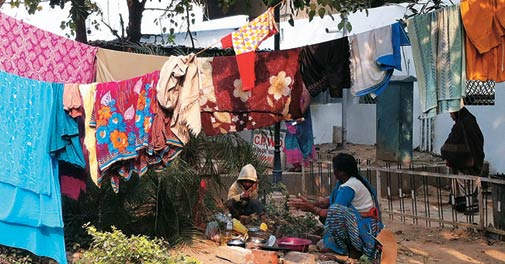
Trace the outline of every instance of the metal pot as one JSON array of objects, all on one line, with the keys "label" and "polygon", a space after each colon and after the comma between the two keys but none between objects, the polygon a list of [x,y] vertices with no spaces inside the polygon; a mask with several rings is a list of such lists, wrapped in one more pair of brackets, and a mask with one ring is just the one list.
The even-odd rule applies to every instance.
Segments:
[{"label": "metal pot", "polygon": [[258,245],[262,245],[266,243],[267,241],[268,240],[260,237],[252,237],[249,239],[249,243],[255,244]]},{"label": "metal pot", "polygon": [[232,239],[227,242],[228,247],[229,246],[236,246],[245,248],[246,243],[243,240],[239,239]]}]

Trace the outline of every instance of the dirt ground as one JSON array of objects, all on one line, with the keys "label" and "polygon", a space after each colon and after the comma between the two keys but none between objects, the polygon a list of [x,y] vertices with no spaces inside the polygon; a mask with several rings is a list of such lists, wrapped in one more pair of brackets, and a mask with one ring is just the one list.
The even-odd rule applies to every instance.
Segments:
[{"label": "dirt ground", "polygon": [[[470,232],[460,228],[456,229],[434,227],[430,228],[401,223],[397,220],[391,220],[387,219],[385,222],[386,227],[394,232],[398,247],[398,256],[397,263],[411,264],[426,263],[473,263],[477,264],[482,263],[505,263],[505,242],[488,239],[481,234]],[[228,260],[221,259],[217,257],[220,247],[213,242],[202,238],[196,238],[191,245],[182,246],[177,249],[177,253],[191,256],[197,259],[203,263],[230,264]]]},{"label": "dirt ground", "polygon": [[[394,219],[384,219],[384,225],[394,233],[398,246],[398,256],[397,263],[415,264],[422,263],[505,263],[505,242],[490,239],[482,234],[469,231],[463,228],[429,227],[400,222],[399,218]],[[375,146],[347,144],[345,150],[335,145],[326,144],[318,146],[318,154],[320,159],[331,161],[331,157],[342,151],[352,154],[357,158],[363,160],[370,160],[371,165],[383,166],[384,162],[375,160]],[[231,262],[215,257],[220,249],[214,242],[197,237],[191,245],[181,246],[176,253],[188,254],[204,263],[228,264]],[[415,164],[426,165],[440,165],[444,164],[442,159],[427,153],[414,151],[413,158]]]}]

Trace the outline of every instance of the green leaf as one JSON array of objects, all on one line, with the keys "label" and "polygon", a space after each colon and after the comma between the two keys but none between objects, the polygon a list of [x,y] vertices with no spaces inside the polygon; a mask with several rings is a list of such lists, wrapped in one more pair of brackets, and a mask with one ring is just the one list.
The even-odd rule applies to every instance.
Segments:
[{"label": "green leaf", "polygon": [[352,27],[351,23],[347,22],[346,24],[346,28],[348,32],[348,33],[352,31]]},{"label": "green leaf", "polygon": [[324,8],[320,8],[318,11],[318,15],[319,15],[321,19],[323,18],[326,12],[326,9]]},{"label": "green leaf", "polygon": [[337,26],[338,30],[342,30],[344,27],[345,21],[343,20],[341,20],[338,24]]},{"label": "green leaf", "polygon": [[292,16],[292,14],[290,18],[288,21],[289,24],[293,27],[294,27],[294,20]]},{"label": "green leaf", "polygon": [[313,19],[316,13],[315,10],[311,10],[311,12],[310,10],[308,14],[309,16],[309,21],[310,23]]}]

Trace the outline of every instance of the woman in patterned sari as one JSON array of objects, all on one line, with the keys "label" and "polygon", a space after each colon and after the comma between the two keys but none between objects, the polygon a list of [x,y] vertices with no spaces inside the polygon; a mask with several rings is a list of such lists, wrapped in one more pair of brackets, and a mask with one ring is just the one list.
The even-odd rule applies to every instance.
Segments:
[{"label": "woman in patterned sari", "polygon": [[325,222],[324,246],[335,253],[353,258],[358,258],[362,255],[366,255],[370,261],[380,259],[377,248],[375,238],[383,227],[381,220],[378,200],[375,191],[368,181],[359,174],[356,159],[351,155],[342,153],[333,158],[333,164],[334,174],[338,181],[329,197],[320,198],[314,203],[310,202],[303,196],[298,199],[291,199],[288,203],[290,206],[298,208],[304,211],[313,213],[319,216]]}]

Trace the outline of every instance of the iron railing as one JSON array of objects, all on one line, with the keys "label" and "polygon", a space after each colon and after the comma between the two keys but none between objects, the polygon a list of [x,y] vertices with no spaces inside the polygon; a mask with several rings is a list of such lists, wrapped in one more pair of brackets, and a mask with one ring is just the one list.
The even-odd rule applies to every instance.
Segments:
[{"label": "iron railing", "polygon": [[[366,177],[376,188],[380,199],[383,218],[398,219],[404,223],[408,222],[418,225],[430,226],[437,225],[443,227],[447,225],[471,228],[492,233],[496,235],[505,236],[505,181],[503,177],[499,178],[450,174],[446,166],[410,166],[406,167],[399,165],[387,164],[383,166],[372,166],[370,161],[363,161],[359,165],[362,176]],[[318,160],[312,162],[310,166],[302,171],[302,193],[322,196],[330,194],[335,182],[332,169],[331,162]],[[464,180],[466,188],[476,195],[468,195],[464,201],[467,211],[463,213],[458,212],[450,202],[454,203],[454,199],[451,195],[452,184],[458,179]]]}]

